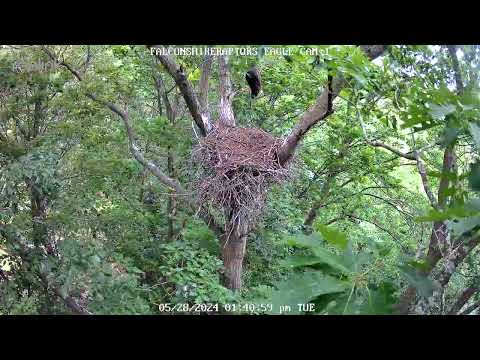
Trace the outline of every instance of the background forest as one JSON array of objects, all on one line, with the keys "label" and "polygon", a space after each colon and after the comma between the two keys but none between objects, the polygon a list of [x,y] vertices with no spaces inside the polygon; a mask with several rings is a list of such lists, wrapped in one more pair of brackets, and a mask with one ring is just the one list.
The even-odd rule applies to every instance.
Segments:
[{"label": "background forest", "polygon": [[[475,314],[480,305],[480,269],[478,245],[480,241],[480,129],[479,46],[332,45],[276,46],[285,53],[268,53],[266,46],[236,46],[255,49],[256,55],[164,55],[162,46],[125,45],[11,46],[0,47],[0,314],[336,314]],[[261,92],[252,99],[245,75],[254,63],[261,76]],[[297,306],[311,303],[313,308]]]}]

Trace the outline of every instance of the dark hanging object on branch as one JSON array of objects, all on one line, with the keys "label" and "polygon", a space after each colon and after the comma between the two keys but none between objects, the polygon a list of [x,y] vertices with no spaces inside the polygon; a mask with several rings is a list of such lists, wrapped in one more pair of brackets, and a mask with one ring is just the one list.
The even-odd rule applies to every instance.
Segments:
[{"label": "dark hanging object on branch", "polygon": [[251,90],[251,97],[252,99],[256,97],[259,93],[261,89],[261,77],[260,73],[254,64],[247,72],[245,77],[248,84]]}]

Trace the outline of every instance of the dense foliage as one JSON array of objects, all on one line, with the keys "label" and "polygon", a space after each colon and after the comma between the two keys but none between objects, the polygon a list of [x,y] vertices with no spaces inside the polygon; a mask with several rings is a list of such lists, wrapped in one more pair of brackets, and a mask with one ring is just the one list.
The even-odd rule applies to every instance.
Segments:
[{"label": "dense foliage", "polygon": [[[238,127],[257,127],[280,139],[286,137],[305,111],[315,103],[331,77],[344,78],[345,84],[334,101],[332,113],[309,130],[296,151],[288,180],[270,187],[262,215],[249,232],[240,291],[231,291],[223,280],[222,237],[191,203],[195,199],[198,180],[203,175],[194,155],[200,136],[177,83],[146,46],[3,46],[0,50],[0,314],[180,314],[185,308],[175,308],[174,304],[218,304],[218,308],[197,308],[189,313],[229,313],[235,303],[235,313],[246,314],[461,314],[473,314],[480,307],[478,245],[480,241],[480,161],[480,90],[477,76],[480,64],[479,46],[391,46],[372,62],[358,46],[282,46],[290,55],[268,54],[263,46],[248,46],[258,50],[257,56],[232,55],[228,61],[235,96],[232,103]],[[203,56],[175,56],[196,92],[202,80]],[[212,65],[207,102],[212,120],[218,119],[219,77],[216,58]],[[154,166],[188,190],[183,195],[158,179],[134,154],[136,145]],[[244,75],[254,62],[262,75],[262,92],[252,101]],[[117,111],[127,114],[137,144],[133,146]],[[221,211],[213,209],[213,219],[222,219]],[[159,311],[160,304],[172,304],[168,311]],[[313,308],[297,306],[311,303]]]}]

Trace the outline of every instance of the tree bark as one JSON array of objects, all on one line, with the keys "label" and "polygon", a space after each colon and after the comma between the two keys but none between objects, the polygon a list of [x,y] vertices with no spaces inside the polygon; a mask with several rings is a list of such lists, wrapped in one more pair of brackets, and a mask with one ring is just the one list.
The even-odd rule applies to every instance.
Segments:
[{"label": "tree bark", "polygon": [[454,246],[455,250],[449,257],[449,258],[444,260],[449,262],[442,270],[439,275],[438,279],[442,287],[446,287],[457,268],[480,242],[480,237],[474,237],[469,239],[460,239]]},{"label": "tree bark", "polygon": [[[446,231],[446,226],[442,221],[434,222],[431,234],[428,251],[427,252],[426,259],[427,268],[419,273],[424,276],[428,276],[437,264],[442,256],[438,246],[437,247],[438,242],[444,243],[447,235]],[[398,305],[397,306],[397,310],[400,314],[405,315],[409,314],[412,305],[415,300],[416,296],[416,288],[412,286],[408,286],[406,290],[402,296]]]},{"label": "tree bark", "polygon": [[[210,113],[208,100],[210,75],[213,61],[213,55],[206,55],[202,66],[201,75],[199,83],[199,95],[198,97],[200,109],[201,114],[205,114],[205,116],[209,119],[211,118]],[[205,122],[207,133],[211,131],[211,125],[210,121]]]},{"label": "tree bark", "polygon": [[219,72],[219,92],[220,96],[219,111],[219,123],[224,126],[228,126],[235,127],[235,119],[232,104],[234,92],[233,91],[229,73],[228,60],[225,56],[220,56],[218,60]]},{"label": "tree bark", "polygon": [[465,310],[460,313],[460,315],[467,315],[474,311],[478,308],[480,307],[480,301],[478,301],[476,302],[470,306],[468,306]]},{"label": "tree bark", "polygon": [[241,275],[242,277],[243,260],[245,255],[247,238],[249,227],[245,219],[232,213],[230,217],[224,237],[222,256],[225,270],[223,282],[226,287],[234,291],[238,291],[242,287],[242,282]]},{"label": "tree bark", "polygon": [[[317,100],[315,105],[304,114],[285,141],[279,152],[279,159],[281,163],[285,163],[292,155],[303,136],[320,120],[325,119],[332,111],[332,101],[338,94],[342,88],[345,82],[344,77],[340,76],[333,79],[329,78],[327,88]],[[223,250],[223,259],[225,267],[225,285],[229,288],[235,291],[241,288],[241,279],[243,260],[245,253],[247,236],[249,229],[249,225],[241,218],[234,217],[235,212],[233,208],[227,224],[225,235],[225,240]],[[225,126],[235,126],[235,120],[232,107],[233,93],[230,80],[227,60],[222,55],[219,59],[219,79],[220,105],[219,123]],[[362,47],[368,56],[372,59],[377,57],[385,50],[385,46]]]},{"label": "tree bark", "polygon": [[[445,192],[448,188],[450,183],[449,176],[453,169],[454,171],[456,161],[455,152],[455,144],[451,143],[445,148],[442,167],[442,174],[437,195],[437,202],[433,197],[426,182],[426,174],[422,174],[420,167],[419,170],[426,193],[432,203],[432,206],[438,209],[444,209],[448,202],[448,196],[445,195]],[[426,258],[428,268],[423,272],[425,276],[428,276],[442,257],[442,253],[441,248],[445,248],[448,234],[447,226],[444,222],[436,221],[433,225],[429,246]],[[453,69],[456,81],[456,86],[457,94],[460,95],[463,93],[463,83],[456,54],[456,50],[454,46],[447,46],[453,65]],[[408,287],[401,300],[399,306],[400,313],[404,314],[408,314],[411,304],[415,300],[416,290],[412,286]],[[443,288],[447,284],[454,270],[441,280]],[[456,266],[463,260],[467,254],[461,257],[461,261],[458,257]],[[417,163],[421,166],[422,164],[417,156]]]},{"label": "tree bark", "polygon": [[[165,106],[167,118],[173,126],[175,125],[178,109],[178,99],[176,96],[172,104],[169,98],[162,78],[158,72],[154,71],[155,84],[157,89],[158,97],[158,105],[159,113],[161,109],[162,100]],[[175,191],[170,188],[168,190],[169,196],[167,200],[167,239],[169,242],[175,240],[175,228],[176,202]],[[167,163],[168,177],[175,178],[175,174],[174,159],[171,146],[167,146]]]},{"label": "tree bark", "polygon": [[469,287],[463,291],[461,295],[457,300],[448,313],[450,315],[456,315],[469,300],[478,290],[478,288],[476,287]]},{"label": "tree bark", "polygon": [[[202,113],[199,102],[191,84],[188,80],[187,75],[183,70],[173,59],[173,58],[167,55],[159,55],[155,54],[164,67],[172,77],[180,90],[184,99],[188,109],[199,129],[202,137],[207,135],[210,120],[206,113]],[[163,48],[160,46],[156,45],[151,48]]]},{"label": "tree bark", "polygon": [[[301,140],[310,129],[319,122],[326,119],[329,115],[333,113],[332,102],[338,95],[346,83],[345,79],[341,74],[329,80],[327,86],[327,87],[317,99],[314,105],[307,110],[301,117],[298,122],[293,128],[285,140],[278,154],[279,158],[281,164],[285,164],[293,155]],[[373,60],[383,54],[387,47],[384,45],[362,45],[360,46],[370,60]]]}]

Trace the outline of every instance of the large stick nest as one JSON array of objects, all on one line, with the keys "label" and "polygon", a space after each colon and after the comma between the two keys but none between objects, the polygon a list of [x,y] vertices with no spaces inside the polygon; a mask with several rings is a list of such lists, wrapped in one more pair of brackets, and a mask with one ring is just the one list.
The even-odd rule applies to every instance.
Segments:
[{"label": "large stick nest", "polygon": [[234,215],[245,220],[250,224],[254,223],[262,212],[266,197],[267,191],[271,185],[285,181],[288,176],[288,169],[280,164],[277,155],[282,140],[274,137],[262,130],[254,128],[229,127],[215,126],[207,136],[201,139],[197,148],[194,152],[195,161],[201,164],[203,172],[197,185],[198,193],[198,199],[203,208],[211,206],[217,209],[223,209],[225,215],[230,217]]}]

